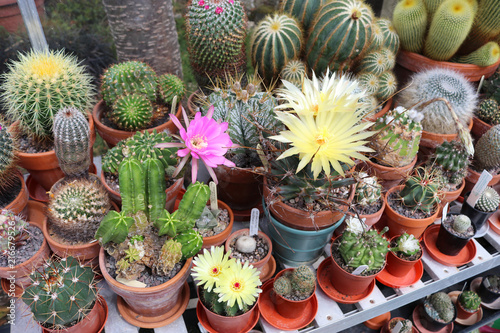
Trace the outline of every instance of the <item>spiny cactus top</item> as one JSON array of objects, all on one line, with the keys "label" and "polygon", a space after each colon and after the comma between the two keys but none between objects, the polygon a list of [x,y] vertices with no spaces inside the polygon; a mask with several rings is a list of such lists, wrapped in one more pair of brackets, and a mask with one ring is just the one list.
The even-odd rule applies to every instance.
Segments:
[{"label": "spiny cactus top", "polygon": [[446,293],[442,292],[438,292],[431,295],[427,297],[424,303],[425,309],[429,315],[435,319],[445,323],[448,323],[452,321],[455,315],[456,310],[450,298]]},{"label": "spiny cactus top", "polygon": [[452,228],[458,233],[462,234],[466,233],[469,228],[470,227],[472,222],[468,216],[460,214],[461,215],[455,215],[451,218],[453,219],[452,224]]},{"label": "spiny cactus top", "polygon": [[462,142],[456,141],[445,141],[436,148],[435,155],[430,159],[433,164],[433,167],[438,168],[442,170],[442,175],[446,178],[446,182],[456,185],[460,185],[462,181],[466,176],[468,167],[470,164],[470,156]]},{"label": "spiny cactus top", "polygon": [[475,146],[474,162],[476,170],[490,170],[496,168],[500,166],[500,125],[496,125],[492,127],[484,134],[481,137],[477,142]]},{"label": "spiny cactus top", "polygon": [[486,212],[494,212],[497,210],[500,203],[500,196],[496,190],[491,187],[486,187],[486,189],[485,189],[476,203],[475,208],[481,211]]},{"label": "spiny cactus top", "polygon": [[81,265],[73,256],[61,259],[50,259],[43,265],[41,270],[33,272],[30,276],[32,283],[26,290],[22,297],[24,302],[30,307],[36,321],[52,329],[59,330],[63,330],[73,324],[82,320],[92,309],[96,301],[97,293],[98,293],[93,271],[91,267]]},{"label": "spiny cactus top", "polygon": [[6,107],[8,115],[14,120],[20,120],[19,126],[22,132],[34,138],[44,140],[52,140],[53,118],[57,111],[66,106],[72,106],[83,112],[88,112],[93,105],[94,90],[91,84],[92,78],[79,63],[76,57],[66,54],[61,51],[51,51],[47,52],[32,51],[19,55],[19,60],[11,62],[9,66],[9,71],[2,76],[4,80],[1,97]]},{"label": "spiny cactus top", "polygon": [[381,197],[381,193],[382,185],[378,182],[378,178],[375,176],[369,177],[367,173],[361,171],[358,175],[359,180],[356,186],[355,199],[355,203],[363,207],[369,206],[376,203]]},{"label": "spiny cactus top", "polygon": [[415,174],[407,178],[403,188],[399,194],[404,205],[412,209],[429,213],[434,212],[439,202],[441,202],[441,188],[442,184],[436,174],[428,169],[417,168]]},{"label": "spiny cactus top", "polygon": [[16,142],[7,128],[3,123],[0,123],[0,192],[10,189],[14,183],[16,176],[16,164],[15,151],[17,146]]},{"label": "spiny cactus top", "polygon": [[[30,236],[26,229],[28,228],[29,224],[26,220],[9,210],[2,210],[0,213],[0,255],[6,254],[9,249],[9,243],[11,242],[17,247],[23,245],[30,237]],[[8,239],[13,236],[13,239]]]},{"label": "spiny cactus top", "polygon": [[469,290],[461,293],[458,299],[460,303],[466,310],[471,312],[475,311],[479,309],[481,304],[481,299],[477,293],[473,291]]}]

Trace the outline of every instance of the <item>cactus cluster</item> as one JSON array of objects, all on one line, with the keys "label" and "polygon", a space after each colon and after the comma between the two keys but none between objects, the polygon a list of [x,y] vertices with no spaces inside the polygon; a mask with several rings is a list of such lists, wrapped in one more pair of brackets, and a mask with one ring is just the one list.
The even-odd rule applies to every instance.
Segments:
[{"label": "cactus cluster", "polygon": [[482,67],[490,66],[491,65],[498,61],[500,53],[500,47],[498,43],[492,41],[485,44],[476,50],[466,55],[459,56],[455,56],[449,60],[457,63],[472,64]]},{"label": "cactus cluster", "polygon": [[500,107],[495,99],[491,98],[480,101],[479,107],[477,113],[478,118],[485,122],[494,126],[500,124]]},{"label": "cactus cluster", "polygon": [[491,98],[495,100],[496,102],[500,104],[500,70],[497,70],[493,75],[488,78],[484,80],[484,82],[483,86],[481,90],[485,95],[486,98]]},{"label": "cactus cluster", "polygon": [[175,75],[171,74],[164,74],[158,77],[159,85],[158,89],[159,98],[166,104],[171,105],[175,96],[177,96],[178,101],[184,97],[186,93],[186,88],[184,83],[181,78]]},{"label": "cactus cluster", "polygon": [[428,213],[434,212],[438,204],[441,200],[441,184],[439,180],[435,175],[435,173],[423,168],[417,168],[415,174],[406,179],[403,188],[400,192],[399,195],[404,206],[408,207],[414,210],[417,210]]},{"label": "cactus cluster", "polygon": [[346,265],[354,269],[362,265],[366,265],[369,267],[364,271],[376,271],[381,269],[385,264],[386,255],[389,250],[389,241],[382,235],[389,229],[386,227],[379,232],[373,229],[359,233],[347,230],[341,235],[340,243],[338,250]]},{"label": "cactus cluster", "polygon": [[286,298],[297,297],[302,300],[308,298],[313,292],[315,288],[316,280],[316,276],[312,270],[307,266],[303,265],[296,268],[291,271],[287,271],[273,282],[273,290],[278,294]]},{"label": "cactus cluster", "polygon": [[48,328],[56,330],[63,330],[67,328],[71,325],[82,320],[92,309],[97,299],[97,287],[91,267],[80,264],[77,259],[70,257],[59,259],[54,258],[50,259],[42,266],[42,270],[33,272],[30,276],[32,283],[25,291],[22,297],[23,301],[30,307],[33,314],[34,319]]},{"label": "cactus cluster", "polygon": [[420,53],[423,48],[428,19],[428,16],[424,0],[406,0],[398,2],[394,9],[392,21],[400,38],[401,48],[407,51],[418,53]]},{"label": "cactus cluster", "polygon": [[472,223],[469,217],[465,215],[459,214],[461,215],[455,215],[451,218],[453,219],[452,223],[452,227],[457,233],[461,234],[465,234],[470,227]]},{"label": "cactus cluster", "polygon": [[453,185],[460,185],[462,181],[467,175],[467,170],[470,163],[470,156],[462,142],[456,141],[445,141],[436,148],[435,155],[429,160],[432,167],[440,170],[445,183]]},{"label": "cactus cluster", "polygon": [[395,167],[399,167],[409,165],[413,160],[417,154],[422,133],[422,115],[414,110],[409,110],[399,105],[397,108],[389,111],[383,116],[377,119],[373,127],[378,132],[372,139],[370,145],[375,151],[375,157],[379,163]]},{"label": "cactus cluster", "polygon": [[479,309],[481,304],[481,299],[477,293],[473,291],[469,290],[467,291],[463,291],[459,296],[458,300],[464,309],[470,312],[473,312]]},{"label": "cactus cluster", "polygon": [[53,120],[56,113],[64,107],[71,106],[85,113],[92,109],[94,93],[92,85],[92,76],[86,73],[84,66],[80,65],[76,57],[66,54],[62,51],[32,51],[19,55],[19,60],[9,63],[9,71],[2,76],[3,80],[1,98],[4,103],[8,116],[14,121],[19,120],[19,127],[22,133],[40,141],[53,141]]},{"label": "cactus cluster", "polygon": [[68,240],[77,240],[81,242],[87,242],[92,240],[99,225],[108,212],[111,205],[108,193],[96,176],[87,178],[79,178],[65,182],[53,187],[49,193],[49,202],[47,212],[49,225],[52,231],[64,238]]},{"label": "cactus cluster", "polygon": [[500,203],[500,196],[497,192],[496,190],[491,187],[486,187],[484,191],[482,193],[475,205],[475,208],[483,212],[495,212],[497,209]]},{"label": "cactus cluster", "polygon": [[[9,210],[2,210],[0,213],[0,255],[5,254],[9,251],[9,243],[13,243],[16,248],[24,244],[31,237],[27,231],[29,224],[24,218],[15,214]],[[9,240],[10,236],[12,238]]]},{"label": "cactus cluster", "polygon": [[377,176],[370,176],[364,172],[360,172],[358,175],[358,180],[355,191],[354,200],[356,204],[362,207],[366,207],[374,204],[379,201],[381,197],[382,185],[378,181]]},{"label": "cactus cluster", "polygon": [[16,143],[11,133],[7,129],[7,128],[3,122],[0,125],[0,193],[4,193],[10,190],[15,182],[16,174],[16,160],[15,155],[16,147]]},{"label": "cactus cluster", "polygon": [[477,170],[490,170],[496,168],[500,166],[500,125],[495,125],[488,130],[477,142],[475,146],[474,153],[474,165]]},{"label": "cactus cluster", "polygon": [[449,323],[454,319],[456,312],[455,306],[453,304],[450,298],[446,293],[442,292],[438,292],[431,295],[426,298],[424,302],[424,307],[427,312],[431,317],[444,323]]},{"label": "cactus cluster", "polygon": [[457,133],[457,127],[454,119],[451,115],[450,111],[443,101],[437,101],[422,107],[419,104],[427,102],[440,97],[447,100],[460,120],[465,126],[470,123],[477,104],[477,96],[474,88],[471,83],[467,81],[465,77],[460,74],[450,70],[437,68],[417,73],[412,76],[413,83],[406,89],[401,92],[399,96],[399,103],[403,106],[407,108],[413,107],[424,115],[422,122],[423,130],[434,133],[447,134],[452,134]]}]

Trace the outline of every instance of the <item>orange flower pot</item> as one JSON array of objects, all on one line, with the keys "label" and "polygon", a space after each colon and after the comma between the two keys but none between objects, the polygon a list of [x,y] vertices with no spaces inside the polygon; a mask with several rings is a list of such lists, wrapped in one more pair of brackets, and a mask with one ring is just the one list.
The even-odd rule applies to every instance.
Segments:
[{"label": "orange flower pot", "polygon": [[[433,148],[433,149],[440,145],[445,141],[449,141],[458,140],[458,134],[446,134],[434,133],[423,130],[422,132],[422,136],[420,142],[420,146],[429,148]],[[468,129],[470,133],[473,127],[474,119],[471,119],[468,125]]]},{"label": "orange flower pot", "polygon": [[[421,256],[417,259],[412,261],[400,258],[392,251],[389,251],[386,259],[387,261],[385,269],[392,275],[398,277],[402,277],[407,275],[420,260]],[[391,242],[398,238],[401,235],[398,235],[391,238]],[[421,253],[422,256],[423,251],[420,245]]]},{"label": "orange flower pot", "polygon": [[460,195],[464,189],[466,184],[465,178],[464,180],[463,178],[461,186],[457,189],[453,191],[444,192],[444,195],[439,205],[439,209],[438,218],[441,218],[443,209],[446,204],[455,201]]},{"label": "orange flower pot", "polygon": [[393,102],[393,100],[391,97],[385,104],[381,111],[380,111],[375,114],[370,116],[367,116],[363,119],[374,122],[379,118],[381,117],[390,110]]},{"label": "orange flower pot", "polygon": [[412,162],[406,166],[398,167],[394,167],[386,166],[373,162],[369,160],[365,162],[368,167],[367,171],[370,175],[374,175],[382,180],[382,185],[385,192],[392,187],[398,185],[413,169],[417,161],[417,157],[416,155]]},{"label": "orange flower pot", "polygon": [[[303,300],[297,301],[290,300],[272,291],[274,298],[272,297],[274,303],[277,311],[283,317],[292,319],[300,317],[304,312],[304,310],[315,293],[316,291],[316,284],[314,290],[311,295],[307,298]],[[288,268],[279,272],[276,276],[274,280],[275,281],[280,277],[287,272],[290,272],[294,270],[294,268]]]},{"label": "orange flower pot", "polygon": [[457,296],[456,303],[457,315],[457,319],[459,319],[463,320],[467,319],[478,312],[480,310],[479,309],[475,311],[471,312],[466,310],[463,306],[460,301],[460,297],[461,293]]},{"label": "orange flower pot", "polygon": [[21,188],[18,195],[16,197],[12,202],[6,205],[3,209],[11,210],[14,214],[19,215],[17,214],[27,215],[27,206],[29,198],[27,187],[25,182],[24,177],[20,171],[16,169],[16,175],[21,183]]},{"label": "orange flower pot", "polygon": [[[468,192],[470,192],[475,185],[479,179],[481,175],[481,173],[475,171],[469,167],[468,169],[468,173],[465,179],[466,183],[464,188],[461,193],[464,195]],[[488,182],[488,186],[493,187],[491,186],[497,185],[500,181],[500,174],[496,174],[498,175],[493,175],[493,178]]]},{"label": "orange flower pot", "polygon": [[493,126],[487,123],[475,116],[473,118],[473,126],[471,130],[471,133],[478,139],[492,127]]},{"label": "orange flower pot", "polygon": [[228,238],[231,234],[234,222],[234,215],[230,207],[226,204],[220,200],[218,200],[219,209],[226,209],[229,215],[230,221],[227,227],[220,233],[213,236],[203,237],[203,242],[202,249],[209,249],[213,246],[219,246],[223,244]]}]

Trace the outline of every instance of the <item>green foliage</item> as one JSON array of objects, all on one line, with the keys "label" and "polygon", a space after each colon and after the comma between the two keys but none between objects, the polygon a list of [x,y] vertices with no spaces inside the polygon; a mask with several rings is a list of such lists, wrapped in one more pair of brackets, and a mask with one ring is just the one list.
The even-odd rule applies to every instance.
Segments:
[{"label": "green foliage", "polygon": [[468,167],[470,164],[470,160],[469,155],[462,142],[457,141],[445,141],[436,148],[435,155],[430,159],[433,167],[440,169],[442,174],[448,183],[456,185],[460,185],[462,181],[466,176]]},{"label": "green foliage", "polygon": [[145,129],[151,124],[153,116],[153,106],[151,102],[145,95],[138,93],[132,93],[120,97],[119,96],[113,105],[110,113],[109,118],[119,129],[127,131],[135,131]]},{"label": "green foliage", "polygon": [[497,209],[500,203],[500,196],[496,191],[496,190],[489,186],[485,188],[475,205],[475,208],[481,211],[486,212],[495,212]]},{"label": "green foliage", "polygon": [[401,48],[404,50],[417,53],[420,53],[423,48],[428,19],[427,18],[427,11],[423,0],[406,0],[402,1],[399,1],[396,6],[393,13],[393,19],[392,21],[400,39]]},{"label": "green foliage", "polygon": [[408,177],[405,182],[403,188],[399,194],[403,204],[407,207],[424,212],[434,212],[437,207],[437,204],[441,201],[440,196],[440,187],[441,185],[438,178],[431,172],[427,169],[422,168],[418,168],[413,176]]},{"label": "green foliage", "polygon": [[125,215],[123,211],[119,213],[113,210],[111,210],[103,219],[100,224],[96,232],[95,237],[99,242],[101,244],[105,244],[109,242],[113,242],[118,244],[124,242],[128,234],[129,229],[134,223],[134,219]]},{"label": "green foliage", "polygon": [[1,210],[0,215],[0,255],[5,253],[10,250],[8,246],[13,244],[16,248],[24,244],[30,237],[30,236],[27,230],[29,223],[23,218],[15,214],[9,210]]},{"label": "green foliage", "polygon": [[464,234],[469,228],[471,225],[471,221],[469,217],[465,215],[454,215],[453,217],[452,228],[458,233]]},{"label": "green foliage", "polygon": [[[430,305],[430,308],[425,307],[427,311],[432,310],[431,317],[439,319],[443,322],[448,323],[452,321],[455,315],[456,310],[450,298],[446,293],[442,292],[438,292],[431,295],[427,297],[425,301]],[[437,315],[435,317],[434,313]]]},{"label": "green foliage", "polygon": [[475,311],[479,309],[481,304],[481,299],[477,293],[473,291],[469,290],[467,291],[463,291],[460,295],[458,299],[460,303],[464,308],[465,309],[471,312]]},{"label": "green foliage", "polygon": [[95,304],[97,293],[96,281],[94,279],[94,274],[91,267],[81,265],[78,260],[72,257],[63,258],[58,260],[54,258],[48,260],[42,267],[42,271],[34,271],[30,276],[32,283],[25,291],[22,297],[24,302],[31,308],[35,320],[49,328],[57,330],[63,330],[76,322],[81,321],[91,310]]},{"label": "green foliage", "polygon": [[180,78],[173,74],[164,74],[159,77],[159,86],[158,91],[159,95],[164,103],[171,105],[174,97],[177,96],[177,100],[179,103],[186,93],[186,88],[184,82]]},{"label": "green foliage", "polygon": [[193,230],[189,230],[182,232],[173,239],[182,244],[182,259],[186,259],[192,257],[198,253],[201,249],[203,244],[203,239],[201,235],[197,231]]},{"label": "green foliage", "polygon": [[477,142],[475,146],[474,164],[475,164],[478,170],[490,170],[496,168],[500,166],[500,125],[495,125],[488,130]]}]

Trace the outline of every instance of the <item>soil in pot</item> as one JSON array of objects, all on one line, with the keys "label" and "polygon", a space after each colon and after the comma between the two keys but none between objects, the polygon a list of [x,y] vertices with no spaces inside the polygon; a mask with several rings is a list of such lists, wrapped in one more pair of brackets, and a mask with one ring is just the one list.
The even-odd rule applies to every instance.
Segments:
[{"label": "soil in pot", "polygon": [[361,216],[366,215],[371,215],[377,213],[382,207],[383,203],[383,199],[381,197],[378,201],[372,204],[363,206],[355,204],[351,207],[349,211],[352,213],[356,213]]},{"label": "soil in pot", "polygon": [[258,235],[254,235],[250,236],[256,241],[256,247],[254,251],[247,253],[238,251],[236,246],[237,238],[232,240],[229,245],[231,252],[231,257],[252,263],[257,262],[265,258],[269,251],[269,246],[263,238]]},{"label": "soil in pot", "polygon": [[425,212],[420,210],[416,210],[412,208],[405,206],[399,196],[400,191],[394,191],[389,194],[388,199],[388,203],[391,208],[399,214],[408,218],[418,219],[422,219],[427,218],[435,214],[435,211]]},{"label": "soil in pot", "polygon": [[[43,243],[44,239],[43,232],[37,227],[31,225],[26,229],[30,236],[26,243],[17,248],[14,252],[14,258],[10,258],[15,260],[15,266],[23,263],[29,259],[39,250]],[[7,267],[9,263],[8,262],[9,257],[5,255],[0,255],[0,267]]]},{"label": "soil in pot", "polygon": [[198,231],[201,235],[203,238],[210,237],[217,235],[223,232],[228,226],[230,222],[230,220],[229,213],[227,209],[222,209],[219,207],[220,211],[217,217],[218,221],[218,225],[216,226],[212,229],[205,229],[194,227],[193,226],[193,230]]}]

